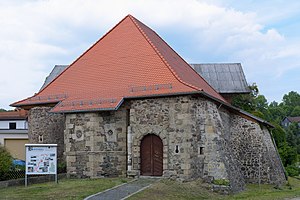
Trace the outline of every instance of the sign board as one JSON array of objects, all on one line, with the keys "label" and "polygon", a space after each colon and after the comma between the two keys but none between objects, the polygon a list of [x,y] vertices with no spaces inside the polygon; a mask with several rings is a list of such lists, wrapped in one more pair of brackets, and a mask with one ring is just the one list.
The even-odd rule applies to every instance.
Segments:
[{"label": "sign board", "polygon": [[41,174],[39,175],[46,174],[56,174],[57,172],[57,145],[55,144],[25,144],[26,154],[26,174],[30,175],[35,174]]}]

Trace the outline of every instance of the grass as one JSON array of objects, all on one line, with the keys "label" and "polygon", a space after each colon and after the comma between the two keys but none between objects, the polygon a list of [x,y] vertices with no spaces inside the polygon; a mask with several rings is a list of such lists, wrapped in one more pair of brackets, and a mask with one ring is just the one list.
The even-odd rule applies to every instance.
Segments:
[{"label": "grass", "polygon": [[57,184],[53,182],[38,184],[29,185],[28,187],[20,186],[4,188],[0,189],[0,199],[7,199],[11,200],[18,199],[28,199],[32,200],[37,199],[73,199],[78,199],[82,200],[83,198],[123,183],[128,181],[126,179],[114,178],[106,178],[104,179],[65,179],[59,180],[59,183]]},{"label": "grass", "polygon": [[[294,178],[289,178],[289,183],[281,188],[277,189],[270,185],[263,185],[259,186],[256,184],[251,184],[247,185],[246,190],[240,193],[233,195],[220,195],[209,190],[209,186],[198,181],[183,183],[167,180],[162,180],[153,184],[151,187],[129,198],[131,200],[137,200],[141,199],[152,200],[172,200],[176,199],[183,200],[209,199],[222,200],[240,199],[263,200],[289,199],[295,197],[300,197],[300,179]],[[63,179],[59,181],[59,185],[52,182],[40,184],[34,184],[27,187],[21,186],[4,188],[0,190],[0,199],[55,199],[83,199],[88,196],[129,181],[127,179],[115,178],[104,178],[102,179]]]},{"label": "grass", "polygon": [[129,198],[131,200],[137,200],[141,199],[152,200],[171,200],[175,199],[182,200],[210,199],[214,199],[218,200],[220,199],[229,200],[233,199],[266,200],[274,200],[287,199],[295,197],[300,197],[300,180],[293,178],[289,178],[289,183],[281,188],[277,189],[270,185],[263,185],[251,184],[247,185],[246,190],[240,193],[233,195],[221,195],[210,191],[207,186],[202,183],[198,181],[186,183],[181,183],[167,180],[163,180],[153,185],[149,188]]}]

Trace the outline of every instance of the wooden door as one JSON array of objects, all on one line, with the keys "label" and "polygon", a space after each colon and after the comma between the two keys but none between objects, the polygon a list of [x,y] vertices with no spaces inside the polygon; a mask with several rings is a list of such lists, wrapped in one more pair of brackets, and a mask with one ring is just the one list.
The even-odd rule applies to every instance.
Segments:
[{"label": "wooden door", "polygon": [[163,145],[162,141],[158,136],[151,134],[146,136],[145,136],[141,142],[141,175],[150,176],[162,176],[163,170]]}]

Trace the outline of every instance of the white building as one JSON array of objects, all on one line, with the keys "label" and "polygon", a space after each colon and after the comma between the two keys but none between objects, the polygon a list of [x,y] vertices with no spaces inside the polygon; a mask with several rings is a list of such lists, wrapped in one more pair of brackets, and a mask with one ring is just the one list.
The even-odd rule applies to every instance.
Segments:
[{"label": "white building", "polygon": [[1,145],[5,146],[14,158],[25,160],[25,149],[24,144],[29,142],[28,141],[28,131],[27,112],[24,110],[19,109],[19,110],[4,112],[0,112],[0,145]]}]

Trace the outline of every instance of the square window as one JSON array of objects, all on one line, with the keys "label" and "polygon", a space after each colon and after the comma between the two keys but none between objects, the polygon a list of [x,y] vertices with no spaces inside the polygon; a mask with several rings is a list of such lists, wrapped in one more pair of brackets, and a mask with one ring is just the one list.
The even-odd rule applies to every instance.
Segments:
[{"label": "square window", "polygon": [[16,129],[16,122],[10,122],[9,125],[9,129]]}]

